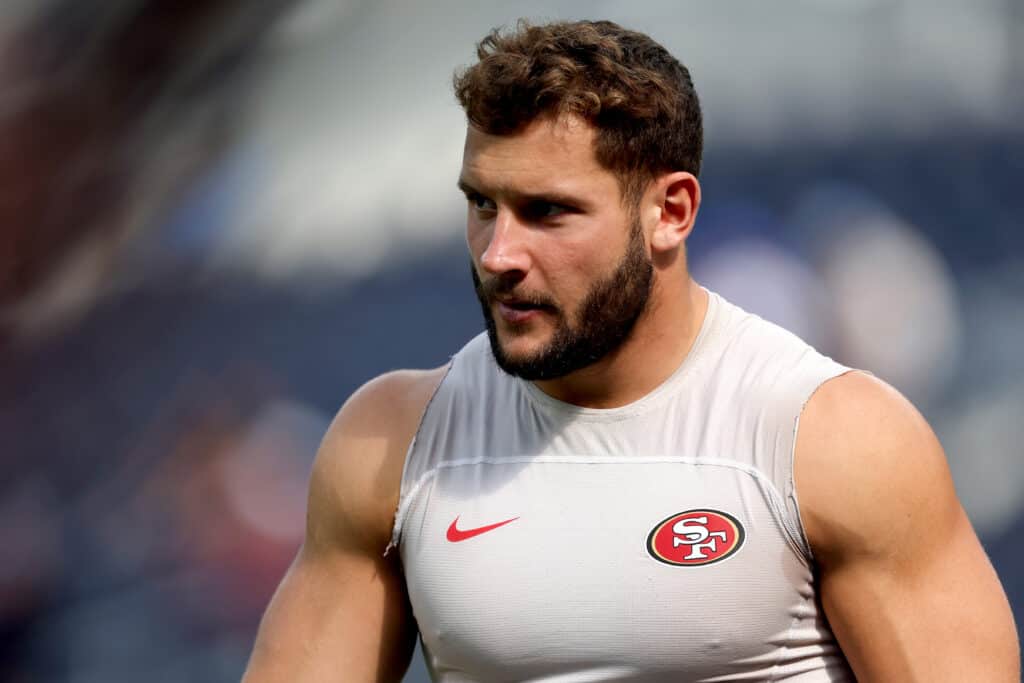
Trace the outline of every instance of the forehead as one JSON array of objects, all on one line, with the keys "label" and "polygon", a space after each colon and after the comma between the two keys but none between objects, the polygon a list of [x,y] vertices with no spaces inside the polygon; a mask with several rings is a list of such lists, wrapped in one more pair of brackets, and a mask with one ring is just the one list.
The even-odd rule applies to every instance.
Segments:
[{"label": "forehead", "polygon": [[460,180],[480,191],[497,193],[505,191],[528,194],[557,191],[567,193],[593,194],[614,191],[617,197],[618,187],[616,176],[599,164],[594,151],[596,129],[588,123],[575,117],[563,117],[556,119],[546,117],[533,121],[521,130],[509,135],[490,135],[471,125],[467,129]]}]

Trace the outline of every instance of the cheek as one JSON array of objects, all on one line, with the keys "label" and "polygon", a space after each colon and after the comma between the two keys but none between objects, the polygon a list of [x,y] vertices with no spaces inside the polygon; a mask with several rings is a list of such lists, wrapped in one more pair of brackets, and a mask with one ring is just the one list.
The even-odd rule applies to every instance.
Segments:
[{"label": "cheek", "polygon": [[625,247],[616,240],[606,237],[592,237],[588,239],[576,239],[564,241],[556,247],[552,245],[546,250],[548,266],[549,280],[552,285],[568,296],[577,297],[586,294],[594,282],[603,278],[616,267]]},{"label": "cheek", "polygon": [[586,297],[595,278],[586,258],[577,252],[559,259],[557,264],[553,263],[544,271],[546,275],[544,287],[548,294],[553,297],[562,312],[572,318],[581,301]]}]

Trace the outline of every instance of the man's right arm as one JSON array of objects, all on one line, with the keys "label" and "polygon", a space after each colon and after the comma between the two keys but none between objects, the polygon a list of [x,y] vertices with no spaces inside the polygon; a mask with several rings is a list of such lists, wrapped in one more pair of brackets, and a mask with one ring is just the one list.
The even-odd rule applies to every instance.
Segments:
[{"label": "man's right arm", "polygon": [[333,422],[318,452],[311,476],[305,541],[264,615],[244,683],[346,681],[399,681],[407,668],[415,640],[415,628],[396,552],[384,556],[391,532],[406,451],[425,407],[444,370],[392,372],[368,383],[348,400]]}]

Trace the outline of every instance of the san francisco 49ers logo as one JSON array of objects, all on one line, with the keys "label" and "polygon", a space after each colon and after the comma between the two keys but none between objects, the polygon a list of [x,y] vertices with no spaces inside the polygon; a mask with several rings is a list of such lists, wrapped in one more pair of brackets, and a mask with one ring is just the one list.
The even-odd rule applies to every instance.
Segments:
[{"label": "san francisco 49ers logo", "polygon": [[667,564],[679,566],[692,566],[705,565],[724,560],[737,552],[744,542],[745,532],[739,521],[730,514],[710,509],[696,509],[675,514],[660,522],[650,533],[647,540],[647,548],[650,555],[656,559]]}]

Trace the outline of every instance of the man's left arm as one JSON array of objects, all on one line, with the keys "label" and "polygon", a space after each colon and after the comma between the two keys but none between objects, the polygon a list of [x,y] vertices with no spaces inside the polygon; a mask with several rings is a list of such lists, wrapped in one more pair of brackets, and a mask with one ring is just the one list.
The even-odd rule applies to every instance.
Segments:
[{"label": "man's left arm", "polygon": [[865,374],[853,372],[826,382],[812,397],[801,416],[794,467],[802,520],[819,570],[822,604],[838,641],[859,681],[1020,681],[1020,655],[1011,610],[999,580],[957,498],[942,448],[929,426],[909,402],[889,386]]}]

